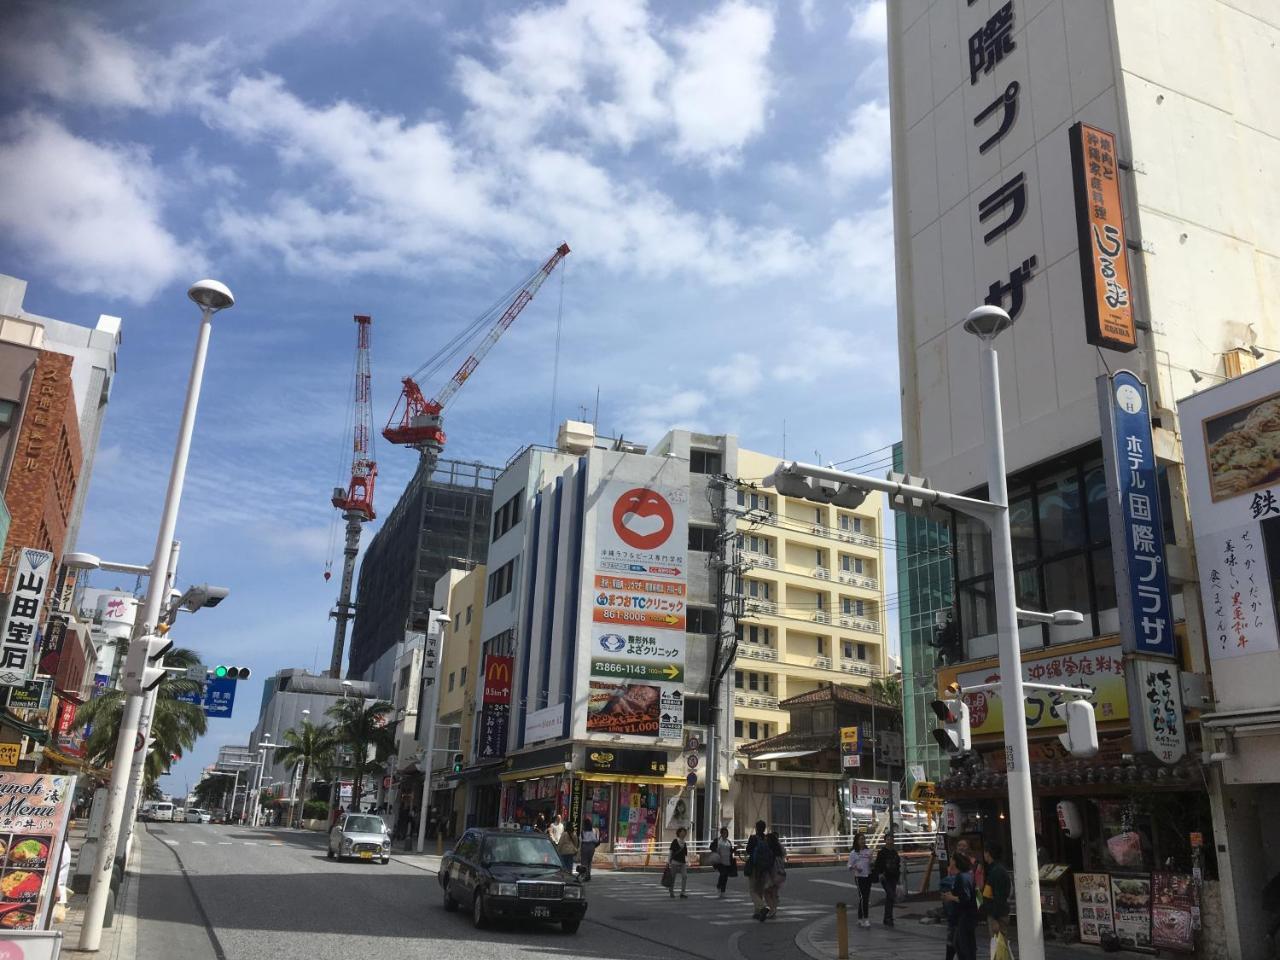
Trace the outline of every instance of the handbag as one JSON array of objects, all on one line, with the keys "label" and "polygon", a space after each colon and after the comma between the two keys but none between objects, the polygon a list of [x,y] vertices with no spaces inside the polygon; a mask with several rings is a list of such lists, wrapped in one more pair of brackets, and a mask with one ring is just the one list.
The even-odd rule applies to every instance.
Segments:
[{"label": "handbag", "polygon": [[664,868],[661,878],[661,885],[668,889],[674,888],[674,873],[669,861]]}]

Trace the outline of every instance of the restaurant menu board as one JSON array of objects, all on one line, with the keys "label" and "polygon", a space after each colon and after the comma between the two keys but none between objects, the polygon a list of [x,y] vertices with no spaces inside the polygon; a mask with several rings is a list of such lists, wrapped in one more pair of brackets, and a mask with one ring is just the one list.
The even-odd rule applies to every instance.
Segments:
[{"label": "restaurant menu board", "polygon": [[1115,928],[1109,874],[1098,874],[1076,873],[1074,877],[1078,910],[1080,938],[1081,942],[1097,944],[1101,943],[1102,933],[1111,931]]},{"label": "restaurant menu board", "polygon": [[1161,871],[1153,874],[1152,894],[1151,937],[1153,947],[1183,952],[1194,952],[1194,920],[1197,903],[1197,892],[1193,876]]},{"label": "restaurant menu board", "polygon": [[1111,885],[1114,905],[1115,931],[1121,947],[1129,948],[1151,948],[1152,885],[1150,875],[1130,876],[1111,875]]},{"label": "restaurant menu board", "polygon": [[56,877],[74,790],[75,777],[0,771],[0,889],[0,930],[22,930],[45,929],[56,894]]}]

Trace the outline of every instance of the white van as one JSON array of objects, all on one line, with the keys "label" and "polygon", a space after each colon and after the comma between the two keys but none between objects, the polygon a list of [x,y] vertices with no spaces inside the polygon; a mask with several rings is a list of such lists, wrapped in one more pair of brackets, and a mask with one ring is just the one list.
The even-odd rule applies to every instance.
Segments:
[{"label": "white van", "polygon": [[152,809],[151,814],[151,820],[158,821],[172,822],[174,818],[174,804],[170,802],[157,802]]}]

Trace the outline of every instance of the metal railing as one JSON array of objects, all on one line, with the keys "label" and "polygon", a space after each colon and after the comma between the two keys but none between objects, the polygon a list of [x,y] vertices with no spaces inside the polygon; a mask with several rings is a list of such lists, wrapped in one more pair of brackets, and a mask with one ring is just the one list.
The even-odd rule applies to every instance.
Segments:
[{"label": "metal railing", "polygon": [[777,560],[773,556],[748,550],[744,550],[741,555],[744,567],[753,567],[773,570],[777,569]]},{"label": "metal railing", "polygon": [[779,658],[778,653],[775,649],[756,644],[744,643],[740,643],[737,648],[737,656],[747,658],[761,660],[777,661]]},{"label": "metal railing", "polygon": [[821,580],[831,580],[831,569],[824,566],[819,566],[811,569],[811,577]]},{"label": "metal railing", "polygon": [[811,619],[815,622],[825,624],[831,624],[831,615],[828,611],[822,610],[817,610],[812,613]]},{"label": "metal railing", "polygon": [[841,583],[871,590],[877,590],[879,585],[877,578],[867,576],[847,571],[842,571],[838,574],[838,578]]},{"label": "metal railing", "polygon": [[748,614],[754,613],[777,614],[778,607],[776,602],[747,596],[745,599],[745,609]]},{"label": "metal railing", "polygon": [[815,668],[830,670],[832,669],[832,659],[827,656],[816,656],[813,664]]},{"label": "metal railing", "polygon": [[778,698],[772,695],[734,691],[734,701],[736,705],[764,709],[778,709]]},{"label": "metal railing", "polygon": [[876,634],[880,634],[880,625],[878,621],[868,619],[849,614],[841,614],[837,617],[839,626],[855,629]]},{"label": "metal railing", "polygon": [[[662,840],[628,841],[615,841],[608,855],[612,860],[615,870],[627,867],[658,867],[666,864],[670,842],[670,838]],[[819,836],[787,836],[779,838],[788,857],[844,857],[851,848],[854,833]],[[904,855],[928,853],[935,847],[937,833],[929,831],[901,831],[895,835],[895,848]],[[699,866],[699,855],[710,852],[709,840],[689,839],[690,867]],[[876,851],[883,843],[882,836],[870,834],[871,821],[858,826],[867,838],[869,848]],[[740,836],[732,839],[738,856],[743,858],[748,837]]]},{"label": "metal railing", "polygon": [[839,669],[843,672],[865,676],[876,677],[880,675],[879,669],[862,662],[851,662],[846,660],[840,662]]}]

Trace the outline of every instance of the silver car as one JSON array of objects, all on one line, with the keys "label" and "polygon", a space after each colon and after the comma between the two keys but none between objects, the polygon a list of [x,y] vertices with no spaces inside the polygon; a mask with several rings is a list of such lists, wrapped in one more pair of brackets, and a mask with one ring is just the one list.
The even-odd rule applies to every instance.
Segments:
[{"label": "silver car", "polygon": [[390,860],[391,836],[385,823],[380,816],[372,814],[347,814],[330,831],[327,850],[328,858],[378,860],[385,866]]}]

